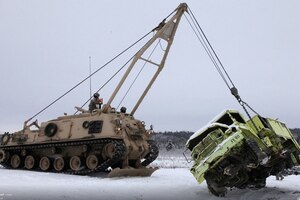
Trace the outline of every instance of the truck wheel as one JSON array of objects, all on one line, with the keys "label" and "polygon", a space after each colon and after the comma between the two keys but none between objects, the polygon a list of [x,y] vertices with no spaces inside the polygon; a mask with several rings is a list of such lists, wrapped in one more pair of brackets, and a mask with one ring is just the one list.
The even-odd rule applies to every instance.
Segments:
[{"label": "truck wheel", "polygon": [[266,153],[261,150],[256,141],[255,141],[251,139],[246,139],[246,141],[245,141],[249,149],[255,157],[256,160],[258,164],[265,165],[268,161],[268,157]]},{"label": "truck wheel", "polygon": [[217,183],[219,182],[215,181],[217,180],[216,174],[211,172],[207,172],[204,177],[205,177],[207,184],[207,186],[210,192],[214,195],[220,197],[224,197],[226,195],[227,191],[227,189],[223,186]]},{"label": "truck wheel", "polygon": [[220,197],[224,197],[226,195],[227,191],[228,190],[224,187],[217,187],[214,185],[208,185],[210,184],[207,185],[210,192],[214,195]]}]

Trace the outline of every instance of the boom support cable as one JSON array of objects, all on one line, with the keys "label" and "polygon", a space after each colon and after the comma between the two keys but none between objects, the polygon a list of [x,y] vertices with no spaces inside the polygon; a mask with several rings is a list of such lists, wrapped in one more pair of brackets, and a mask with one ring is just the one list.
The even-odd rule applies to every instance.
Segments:
[{"label": "boom support cable", "polygon": [[214,49],[207,38],[200,25],[195,17],[193,13],[190,9],[189,7],[188,9],[192,16],[192,19],[194,19],[197,25],[197,26],[201,32],[205,39],[205,40],[209,46],[217,60],[218,60],[218,62],[222,68],[226,75],[228,79],[231,83],[234,88],[235,86],[233,82],[227,72],[219,58]]},{"label": "boom support cable", "polygon": [[[100,92],[115,76],[131,61],[134,57],[136,55],[133,56],[127,61],[126,62],[121,68],[119,68],[117,72],[112,75],[114,76],[111,76],[99,89],[95,92]],[[82,108],[91,100],[93,96],[92,96],[79,108]],[[75,114],[79,111],[77,111],[73,114]]]},{"label": "boom support cable", "polygon": [[[227,81],[224,75],[218,65],[218,64],[215,59],[212,53],[208,47],[207,44],[198,29],[197,29],[196,31],[195,28],[193,27],[196,27],[194,22],[192,19],[192,21],[194,25],[194,26],[192,25],[192,24],[188,18],[187,18],[185,14],[184,15],[186,19],[196,36],[206,52],[214,65],[216,69],[226,85],[227,85],[228,89],[230,89],[230,86]],[[198,30],[198,33],[197,32],[197,31]]]},{"label": "boom support cable", "polygon": [[[139,76],[145,67],[147,63],[145,60],[144,63],[142,67],[134,79],[130,86],[127,90],[125,94],[118,105],[117,108],[118,109],[126,97],[136,81]],[[149,60],[152,55],[160,42],[160,38],[157,43],[149,55],[147,59]]]},{"label": "boom support cable", "polygon": [[104,68],[109,64],[119,57],[127,51],[138,43],[146,37],[152,32],[152,30],[146,34],[132,44],[128,47],[122,51],[106,63],[91,74],[78,83],[70,89],[64,93],[52,102],[38,112],[27,120],[24,122],[26,123],[28,122],[40,114],[54,104],[65,96],[76,88],[87,80],[98,72]]},{"label": "boom support cable", "polygon": [[[258,133],[259,138],[261,136],[257,127],[253,121],[247,109],[248,108],[259,116],[261,116],[257,112],[244,101],[241,98],[238,93],[238,91],[233,82],[215,51],[202,29],[200,25],[189,7],[187,7],[187,12],[189,15],[191,20],[190,21],[184,13],[184,15],[195,34],[211,60],[219,74],[232,94],[243,108],[247,115],[249,117]],[[160,29],[164,24],[166,19],[177,10],[172,11],[158,26],[150,31],[142,37],[125,49],[118,54],[95,71],[68,90],[34,115],[24,122],[25,124],[40,114],[61,99],[91,77],[104,68],[113,61],[119,57],[146,37],[152,32]],[[100,87],[97,91],[98,92],[110,82],[134,57],[136,54],[130,58],[123,66]],[[140,74],[144,68],[146,64],[146,62],[140,71],[135,78],[133,82],[130,86],[125,95],[118,106],[119,107]],[[92,96],[81,106],[81,108],[85,105],[91,100]],[[156,45],[154,49],[151,53],[149,57],[150,57],[157,46],[160,40]],[[78,112],[76,110],[75,114]]]},{"label": "boom support cable", "polygon": [[219,74],[223,80],[233,96],[235,97],[244,110],[258,133],[258,136],[261,137],[261,135],[258,128],[252,119],[247,109],[248,108],[253,112],[259,116],[260,116],[253,108],[249,106],[249,104],[242,100],[235,85],[232,80],[224,66],[209,41],[200,25],[194,15],[190,8],[188,6],[188,13],[192,22],[184,15],[193,31],[204,48],[209,57],[213,63]]},{"label": "boom support cable", "polygon": [[[43,112],[54,104],[65,96],[76,88],[94,75],[98,72],[104,68],[113,61],[119,57],[142,40],[146,37],[152,32],[158,29],[168,17],[172,15],[177,10],[173,10],[168,16],[164,18],[163,22],[143,36],[135,42],[125,49],[118,54],[102,66],[85,78],[64,93],[49,104],[31,117],[25,121],[24,125]],[[124,65],[107,81],[98,91],[100,91],[115,75],[121,71],[124,67],[133,57]],[[89,99],[81,108],[92,98],[91,96]]]}]

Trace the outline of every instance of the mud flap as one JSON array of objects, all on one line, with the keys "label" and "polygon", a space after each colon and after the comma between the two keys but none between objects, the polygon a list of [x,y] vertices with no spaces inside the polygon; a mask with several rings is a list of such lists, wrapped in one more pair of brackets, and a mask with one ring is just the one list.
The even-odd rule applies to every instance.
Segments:
[{"label": "mud flap", "polygon": [[128,176],[142,176],[144,177],[153,175],[151,174],[158,169],[158,167],[152,168],[152,167],[150,168],[130,168],[124,169],[116,168],[111,171],[108,175],[109,178],[117,177]]}]

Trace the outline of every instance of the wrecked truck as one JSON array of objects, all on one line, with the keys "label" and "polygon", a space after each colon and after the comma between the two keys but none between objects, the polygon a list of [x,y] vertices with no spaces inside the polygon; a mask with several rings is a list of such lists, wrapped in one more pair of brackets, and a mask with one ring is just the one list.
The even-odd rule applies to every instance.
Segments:
[{"label": "wrecked truck", "polygon": [[219,115],[206,126],[193,134],[187,142],[186,146],[192,153],[192,158],[194,163],[191,169],[192,173],[199,183],[201,183],[206,180],[208,188],[213,195],[220,196],[225,196],[228,188],[236,187],[241,189],[246,187],[257,188],[265,187],[266,183],[266,178],[271,175],[278,175],[285,169],[293,168],[292,167],[300,164],[300,147],[290,131],[285,124],[277,120],[262,117],[258,115],[251,118],[247,121],[238,111],[232,110],[226,110]]}]

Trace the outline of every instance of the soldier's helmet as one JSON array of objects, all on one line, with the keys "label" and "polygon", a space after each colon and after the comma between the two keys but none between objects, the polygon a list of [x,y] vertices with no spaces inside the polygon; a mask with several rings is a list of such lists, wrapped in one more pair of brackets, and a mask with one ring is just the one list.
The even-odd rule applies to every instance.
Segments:
[{"label": "soldier's helmet", "polygon": [[96,98],[98,98],[100,96],[99,93],[95,93],[93,96]]}]

